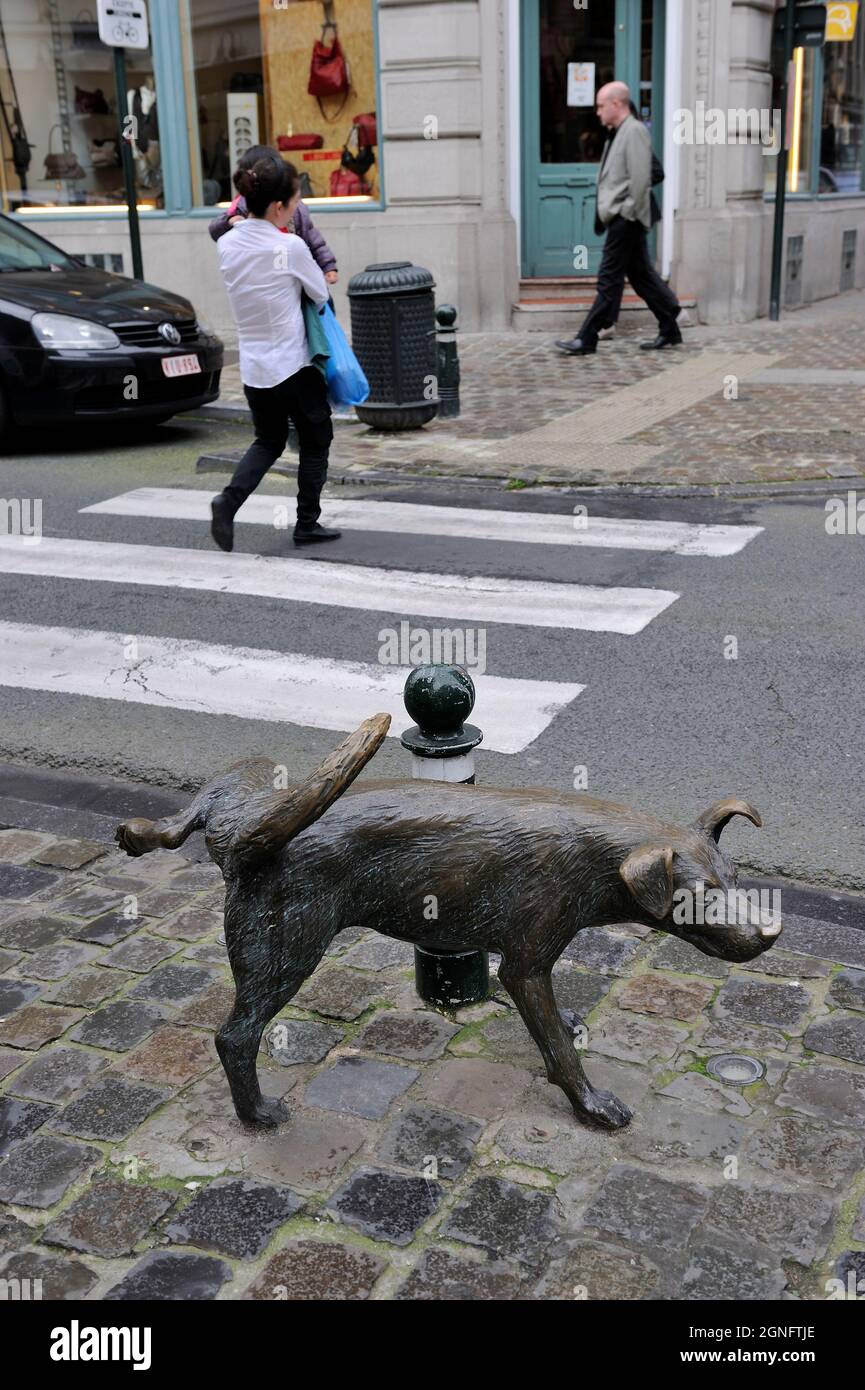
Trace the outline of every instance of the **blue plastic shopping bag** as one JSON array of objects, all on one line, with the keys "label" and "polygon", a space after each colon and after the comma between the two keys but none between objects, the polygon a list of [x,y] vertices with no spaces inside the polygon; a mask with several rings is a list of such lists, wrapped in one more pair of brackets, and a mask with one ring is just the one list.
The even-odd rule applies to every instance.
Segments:
[{"label": "blue plastic shopping bag", "polygon": [[329,399],[332,405],[358,405],[365,401],[369,394],[369,384],[361,367],[347,340],[330,304],[325,304],[321,315],[330,354],[325,364],[326,381]]}]

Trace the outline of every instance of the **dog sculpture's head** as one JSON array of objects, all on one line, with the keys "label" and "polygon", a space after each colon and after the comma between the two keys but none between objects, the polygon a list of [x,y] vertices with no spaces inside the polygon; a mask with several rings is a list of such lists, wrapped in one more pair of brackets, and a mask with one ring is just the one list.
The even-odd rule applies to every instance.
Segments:
[{"label": "dog sculpture's head", "polygon": [[746,801],[728,797],[710,806],[687,830],[647,841],[630,851],[618,870],[645,923],[688,941],[704,953],[730,961],[745,961],[755,958],[772,946],[782,930],[780,920],[757,890],[739,890],[735,866],[719,847],[720,833],[734,815],[743,815],[759,827],[762,823],[760,816]]}]

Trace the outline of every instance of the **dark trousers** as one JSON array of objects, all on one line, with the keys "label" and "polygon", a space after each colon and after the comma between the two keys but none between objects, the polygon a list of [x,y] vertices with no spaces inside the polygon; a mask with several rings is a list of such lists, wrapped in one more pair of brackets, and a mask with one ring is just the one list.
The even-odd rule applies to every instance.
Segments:
[{"label": "dark trousers", "polygon": [[297,522],[300,527],[316,523],[320,514],[319,498],[327,475],[329,447],[334,436],[324,376],[311,364],[272,388],[243,387],[252,413],[255,430],[255,439],[238,464],[231,481],[224,490],[224,495],[232,502],[235,512],[256,488],[266,473],[285,449],[290,419],[294,423],[299,439]]},{"label": "dark trousers", "polygon": [[642,223],[627,220],[619,216],[609,225],[599,270],[596,298],[577,336],[589,347],[596,346],[599,331],[617,321],[626,277],[636,293],[645,300],[657,319],[660,334],[675,335],[680,306],[675,295],[653,267],[648,252],[647,232]]}]

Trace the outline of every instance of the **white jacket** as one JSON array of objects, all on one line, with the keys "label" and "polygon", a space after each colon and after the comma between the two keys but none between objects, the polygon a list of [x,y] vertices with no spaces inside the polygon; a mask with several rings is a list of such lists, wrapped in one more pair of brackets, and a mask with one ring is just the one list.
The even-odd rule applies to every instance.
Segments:
[{"label": "white jacket", "polygon": [[217,244],[219,261],[238,334],[241,379],[245,385],[262,389],[277,385],[310,363],[301,302],[302,289],[318,305],[328,300],[328,289],[323,274],[305,242],[297,235],[282,232],[271,222],[250,216],[223,235]]}]

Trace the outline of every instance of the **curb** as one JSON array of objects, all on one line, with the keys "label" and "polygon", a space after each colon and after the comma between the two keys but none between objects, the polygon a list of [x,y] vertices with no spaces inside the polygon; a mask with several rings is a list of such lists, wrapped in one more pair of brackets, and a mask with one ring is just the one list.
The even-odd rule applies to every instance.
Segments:
[{"label": "curb", "polygon": [[[204,423],[229,423],[250,424],[252,418],[250,408],[242,402],[230,403],[221,403],[217,401],[188,412],[183,412],[184,418],[198,420]],[[356,425],[361,423],[353,412],[351,415],[343,414],[332,414],[331,418],[334,426]]]},{"label": "curb", "polygon": [[[518,480],[505,475],[479,476],[442,473],[413,473],[402,470],[350,469],[328,471],[328,484],[343,484],[403,486],[409,484],[429,485],[444,479],[452,487],[483,488],[524,492],[541,491],[590,496],[688,499],[701,497],[725,499],[818,497],[827,494],[859,489],[865,492],[865,476],[806,480],[798,479],[769,483],[720,483],[711,485],[663,484],[624,482],[613,484],[583,484],[570,482]],[[196,463],[196,473],[233,471],[240,457],[239,451],[237,456],[219,453],[200,455]],[[294,466],[275,463],[268,472],[294,477]]]}]

